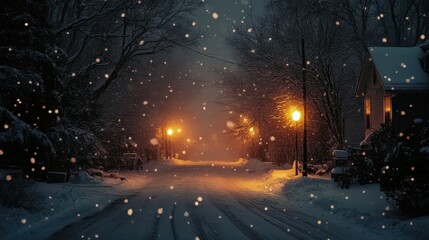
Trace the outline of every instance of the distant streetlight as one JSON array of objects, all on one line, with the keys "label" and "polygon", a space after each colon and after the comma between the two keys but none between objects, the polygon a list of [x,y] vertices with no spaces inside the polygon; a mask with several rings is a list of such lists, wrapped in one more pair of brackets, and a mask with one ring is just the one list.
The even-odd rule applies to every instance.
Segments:
[{"label": "distant streetlight", "polygon": [[255,131],[254,127],[250,127],[249,130],[249,132],[251,140],[252,150],[251,154],[252,156],[250,157],[255,157],[256,153],[255,154],[254,140],[253,135],[254,137]]},{"label": "distant streetlight", "polygon": [[170,127],[167,131],[167,133],[170,137],[173,133],[173,131]]},{"label": "distant streetlight", "polygon": [[167,159],[171,159],[172,158],[171,149],[171,139],[169,139],[173,134],[173,129],[169,128],[166,132],[167,132],[166,145],[166,151]]},{"label": "distant streetlight", "polygon": [[299,121],[301,117],[301,113],[297,110],[295,110],[292,114],[292,118],[295,122],[295,155],[296,171],[295,172],[297,176],[298,174],[298,121]]},{"label": "distant streetlight", "polygon": [[254,128],[252,126],[249,130],[250,134],[253,135],[254,135]]}]

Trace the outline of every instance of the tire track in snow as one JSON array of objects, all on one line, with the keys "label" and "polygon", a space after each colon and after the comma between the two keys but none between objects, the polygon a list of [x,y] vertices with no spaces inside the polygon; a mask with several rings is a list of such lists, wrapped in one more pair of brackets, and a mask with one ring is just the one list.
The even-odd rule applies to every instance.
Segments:
[{"label": "tire track in snow", "polygon": [[[328,239],[333,237],[338,238],[342,238],[339,236],[333,236],[333,233],[321,228],[307,220],[310,217],[303,213],[296,211],[291,212],[290,210],[286,212],[271,205],[263,201],[251,200],[255,198],[244,194],[240,194],[229,192],[243,207],[254,213],[281,230],[296,237],[300,239],[320,239],[323,235],[323,238]],[[261,208],[261,206],[266,206],[271,211],[266,211]],[[309,229],[314,229],[315,231],[309,232]],[[312,233],[316,233],[318,235],[308,235]],[[303,224],[299,224],[301,223],[296,221],[299,219]]]},{"label": "tire track in snow", "polygon": [[222,204],[216,201],[217,202],[213,202],[213,205],[229,219],[242,233],[250,239],[255,240],[263,240],[268,238],[261,236],[257,231],[246,224],[240,220],[237,216],[233,214],[229,207],[229,206]]},{"label": "tire track in snow", "polygon": [[217,233],[213,231],[213,227],[208,224],[206,220],[202,215],[198,207],[197,207],[193,205],[188,202],[186,205],[186,207],[190,213],[190,216],[193,229],[196,236],[201,240],[214,240],[221,239]]},{"label": "tire track in snow", "polygon": [[116,208],[121,207],[120,203],[123,203],[124,199],[131,199],[137,196],[135,195],[132,195],[123,197],[117,199],[105,207],[100,211],[71,223],[67,225],[61,229],[52,234],[48,239],[56,240],[57,239],[62,239],[67,238],[67,236],[71,237],[71,236],[76,234],[77,230],[83,232],[90,227],[100,219],[107,217],[110,213],[110,212]]},{"label": "tire track in snow", "polygon": [[[265,220],[267,222],[276,227],[282,231],[297,238],[298,239],[308,239],[309,236],[304,234],[299,230],[297,230],[297,228],[298,224],[294,224],[291,219],[289,222],[282,221],[270,215],[257,210],[261,207],[260,206],[256,206],[252,204],[247,203],[241,200],[237,200],[240,204],[251,212]],[[290,229],[294,229],[298,231],[295,231]]]},{"label": "tire track in snow", "polygon": [[175,224],[175,218],[176,220],[175,213],[177,205],[175,204],[174,204],[171,214],[172,218],[170,223],[171,225],[172,232],[174,240],[177,240],[178,239],[177,230]]},{"label": "tire track in snow", "polygon": [[162,215],[157,213],[157,215],[153,224],[152,229],[150,233],[148,238],[143,238],[143,240],[148,239],[154,240],[158,239],[158,233],[160,222]]}]

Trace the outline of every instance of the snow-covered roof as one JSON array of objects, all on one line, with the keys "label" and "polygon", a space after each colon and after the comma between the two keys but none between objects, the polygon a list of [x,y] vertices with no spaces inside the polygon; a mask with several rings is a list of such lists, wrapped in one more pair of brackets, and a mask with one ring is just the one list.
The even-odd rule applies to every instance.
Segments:
[{"label": "snow-covered roof", "polygon": [[419,47],[420,47],[426,50],[429,49],[429,39],[426,40],[426,41],[419,45]]},{"label": "snow-covered roof", "polygon": [[385,90],[390,91],[399,91],[403,90],[408,91],[416,91],[429,90],[429,74],[424,71],[421,60],[425,54],[421,46],[415,47],[369,47],[368,51],[374,63],[377,72],[382,81]]}]

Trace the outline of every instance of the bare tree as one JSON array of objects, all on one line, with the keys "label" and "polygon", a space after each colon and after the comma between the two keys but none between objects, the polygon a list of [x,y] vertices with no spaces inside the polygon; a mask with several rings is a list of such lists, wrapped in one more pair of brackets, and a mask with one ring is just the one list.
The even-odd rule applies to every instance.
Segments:
[{"label": "bare tree", "polygon": [[[106,1],[95,1],[89,2],[81,0],[66,1],[52,0],[53,9],[51,13],[51,20],[56,29],[55,34],[69,57],[67,64],[70,70],[70,77],[83,77],[94,86],[91,94],[94,99],[99,98],[113,82],[118,79],[118,75],[141,57],[147,55],[152,55],[178,45],[186,46],[194,44],[197,37],[187,37],[192,26],[188,19],[193,10],[202,3],[197,0],[173,0],[159,1],[155,0],[135,1],[126,0]],[[96,82],[89,79],[98,79],[103,79]]]},{"label": "bare tree", "polygon": [[[307,109],[312,117],[313,125],[323,122],[331,137],[332,145],[343,146],[345,141],[344,124],[345,117],[351,103],[355,72],[347,66],[357,62],[347,43],[349,39],[348,29],[340,28],[324,9],[312,1],[272,1],[267,10],[267,15],[251,28],[251,32],[246,29],[239,31],[237,35],[232,38],[231,43],[240,54],[245,71],[252,72],[252,76],[258,76],[258,85],[266,87],[271,96],[277,95],[271,99],[282,99],[277,105],[302,107],[301,94],[302,89],[301,76],[302,71],[301,41],[301,37],[305,38],[307,49],[306,67],[309,74],[309,93],[311,104]],[[257,105],[257,101],[252,102]]]}]

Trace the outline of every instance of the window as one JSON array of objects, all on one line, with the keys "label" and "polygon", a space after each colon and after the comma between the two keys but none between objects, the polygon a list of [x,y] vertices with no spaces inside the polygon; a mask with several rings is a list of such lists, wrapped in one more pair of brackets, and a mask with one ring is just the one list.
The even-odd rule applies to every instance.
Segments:
[{"label": "window", "polygon": [[365,115],[366,129],[370,129],[371,127],[371,120],[370,116],[371,112],[371,105],[370,98],[366,98],[365,101]]},{"label": "window", "polygon": [[389,126],[391,125],[392,117],[391,118],[392,108],[391,97],[389,96],[385,96],[384,99],[384,121],[387,126]]}]

